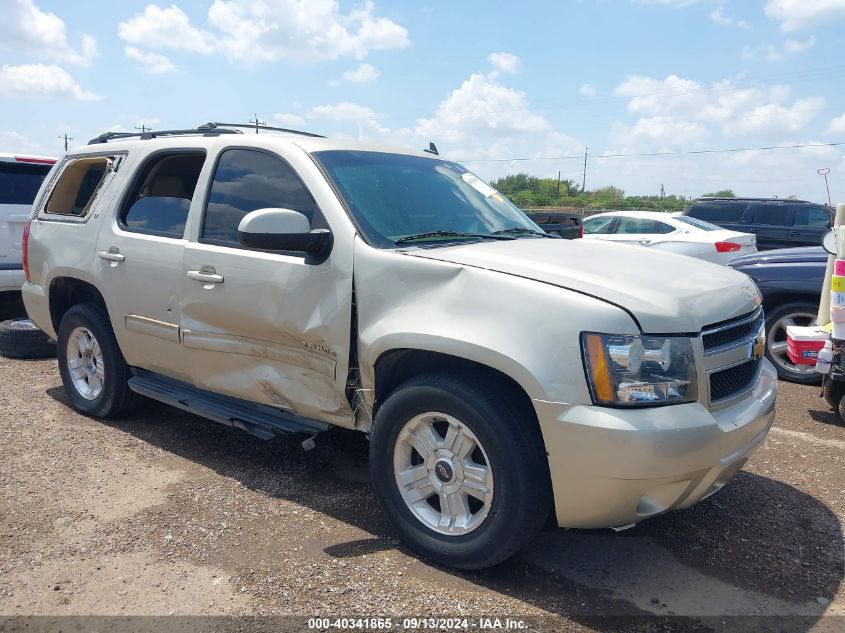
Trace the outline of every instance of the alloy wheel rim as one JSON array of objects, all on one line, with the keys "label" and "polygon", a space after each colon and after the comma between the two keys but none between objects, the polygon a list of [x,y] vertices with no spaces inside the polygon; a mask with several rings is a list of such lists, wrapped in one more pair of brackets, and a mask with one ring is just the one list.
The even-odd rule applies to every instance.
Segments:
[{"label": "alloy wheel rim", "polygon": [[800,374],[807,374],[814,371],[814,365],[797,365],[790,360],[787,354],[787,336],[786,329],[790,326],[808,326],[815,322],[817,315],[806,312],[798,312],[783,316],[771,326],[766,342],[771,358],[778,366],[787,371]]},{"label": "alloy wheel rim", "polygon": [[72,331],[68,339],[67,348],[67,358],[68,370],[75,389],[81,396],[88,400],[93,400],[100,396],[103,390],[104,378],[104,365],[102,352],[98,342],[90,330],[80,325]]},{"label": "alloy wheel rim", "polygon": [[425,526],[439,534],[457,536],[468,533],[478,528],[488,516],[493,500],[493,474],[487,454],[475,434],[458,419],[442,413],[428,412],[416,416],[407,422],[399,433],[394,449],[394,473],[400,495],[408,508]]}]

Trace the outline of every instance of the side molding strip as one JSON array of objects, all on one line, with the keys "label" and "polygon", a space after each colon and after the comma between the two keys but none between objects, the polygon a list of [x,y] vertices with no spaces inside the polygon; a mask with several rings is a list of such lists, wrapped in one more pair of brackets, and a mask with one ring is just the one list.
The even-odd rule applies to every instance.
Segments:
[{"label": "side molding strip", "polygon": [[178,325],[165,322],[137,315],[125,315],[125,325],[128,330],[153,336],[177,343],[180,342],[180,329]]}]

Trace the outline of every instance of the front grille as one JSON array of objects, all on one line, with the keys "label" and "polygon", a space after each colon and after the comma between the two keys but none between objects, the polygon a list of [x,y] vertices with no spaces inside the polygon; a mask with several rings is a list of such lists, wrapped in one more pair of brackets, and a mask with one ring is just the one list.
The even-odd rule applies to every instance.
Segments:
[{"label": "front grille", "polygon": [[760,368],[761,359],[753,359],[729,368],[711,373],[709,378],[710,398],[713,403],[728,398],[745,390],[753,383],[757,376]]},{"label": "front grille", "polygon": [[715,327],[709,325],[702,335],[702,342],[705,354],[729,345],[755,335],[763,323],[764,319],[762,310],[758,310],[754,313],[748,314]]}]

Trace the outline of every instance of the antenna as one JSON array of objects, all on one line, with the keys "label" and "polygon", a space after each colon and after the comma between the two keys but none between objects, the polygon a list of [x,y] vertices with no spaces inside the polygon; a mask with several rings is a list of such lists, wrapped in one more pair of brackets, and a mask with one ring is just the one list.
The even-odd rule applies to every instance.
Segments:
[{"label": "antenna", "polygon": [[429,142],[429,148],[422,151],[429,153],[436,155],[439,155],[439,152],[436,146],[433,142]]},{"label": "antenna", "polygon": [[58,137],[58,138],[63,140],[64,142],[64,148],[65,152],[67,152],[69,147],[69,142],[74,140],[74,138],[72,137],[68,137],[67,133],[62,134],[64,135]]},{"label": "antenna", "polygon": [[255,131],[258,135],[260,126],[265,126],[267,123],[267,121],[262,121],[260,120],[256,112],[254,120],[249,120],[249,124],[250,123],[255,125]]}]

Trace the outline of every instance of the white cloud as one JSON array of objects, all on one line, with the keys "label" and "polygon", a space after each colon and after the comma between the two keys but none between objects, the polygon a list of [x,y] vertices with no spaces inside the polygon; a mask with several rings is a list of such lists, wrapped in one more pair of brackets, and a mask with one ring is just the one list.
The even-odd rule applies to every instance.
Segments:
[{"label": "white cloud", "polygon": [[829,24],[837,20],[845,19],[845,0],[767,0],[764,10],[767,16],[780,22],[781,31],[790,32],[806,29],[823,24]]},{"label": "white cloud", "polygon": [[826,132],[829,134],[845,134],[845,112],[843,114],[831,120],[827,128]]},{"label": "white cloud", "polygon": [[67,97],[82,101],[91,101],[100,99],[101,97],[80,87],[68,72],[56,65],[47,65],[38,63],[17,66],[3,65],[0,69],[0,95],[7,96],[37,96],[48,97],[52,96]]},{"label": "white cloud", "polygon": [[687,146],[703,141],[710,137],[710,131],[701,123],[662,116],[640,118],[633,127],[628,127],[616,122],[611,130],[610,137],[611,141],[617,145],[625,148],[640,147],[646,146],[651,149],[666,149]]},{"label": "white cloud", "polygon": [[308,118],[338,121],[358,121],[377,118],[375,112],[370,108],[357,104],[349,102],[343,102],[333,105],[321,105],[313,107],[308,114]]},{"label": "white cloud", "polygon": [[807,40],[803,41],[788,39],[781,45],[776,45],[772,44],[753,47],[745,46],[741,55],[745,61],[761,57],[768,62],[778,62],[783,60],[789,55],[799,54],[807,51],[815,45],[816,41],[814,36],[810,36]]},{"label": "white cloud", "polygon": [[194,26],[187,14],[175,5],[165,8],[150,3],[144,11],[119,24],[118,33],[124,41],[144,48],[182,50],[204,54],[221,53],[238,62],[250,64],[288,59],[309,63],[349,56],[361,60],[371,51],[401,49],[410,46],[407,29],[389,19],[374,15],[374,3],[368,0],[348,13],[342,13],[337,0],[263,0],[259,2],[248,0],[214,0],[207,12],[208,30]]},{"label": "white cloud", "polygon": [[347,71],[342,74],[343,80],[354,83],[366,83],[374,81],[380,76],[380,71],[371,65],[369,64],[360,64],[355,70]]},{"label": "white cloud", "polygon": [[518,73],[521,69],[521,61],[519,57],[513,54],[505,52],[494,52],[489,55],[487,59],[494,68],[499,71],[505,73]]},{"label": "white cloud", "polygon": [[723,12],[724,6],[718,6],[710,13],[709,17],[711,21],[718,25],[726,27],[734,27],[745,30],[750,30],[750,25],[744,20],[739,20],[726,15]]},{"label": "white cloud", "polygon": [[586,83],[581,86],[580,91],[580,96],[591,97],[596,96],[597,92],[595,88],[590,84]]},{"label": "white cloud", "polygon": [[0,147],[3,147],[5,152],[35,154],[42,154],[43,150],[41,146],[24,135],[17,132],[2,132],[0,135]]},{"label": "white cloud", "polygon": [[143,12],[119,23],[118,28],[118,36],[128,43],[155,49],[163,49],[182,50],[206,54],[215,51],[215,43],[212,35],[191,25],[189,17],[175,4],[167,8],[162,8],[154,4],[149,4]]},{"label": "white cloud", "polygon": [[800,99],[789,104],[790,92],[789,86],[779,85],[764,87],[743,87],[740,79],[726,79],[707,85],[671,74],[664,80],[641,76],[630,76],[614,90],[614,94],[629,98],[628,108],[630,112],[649,117],[661,116],[720,125],[723,133],[730,136],[782,131],[797,131],[803,128],[824,104],[824,100],[816,97]]},{"label": "white cloud", "polygon": [[95,39],[87,34],[81,34],[79,48],[73,47],[68,41],[65,22],[53,13],[41,11],[32,0],[12,0],[5,3],[2,19],[0,23],[0,48],[28,54],[40,58],[89,67],[97,52]]},{"label": "white cloud", "polygon": [[274,120],[284,127],[293,127],[301,125],[305,122],[304,118],[295,114],[278,112],[273,115]]},{"label": "white cloud", "polygon": [[140,62],[143,70],[150,74],[163,74],[175,72],[177,67],[165,56],[159,53],[150,52],[146,52],[132,46],[126,46],[123,51],[127,57],[136,61]]},{"label": "white cloud", "polygon": [[815,36],[811,36],[803,42],[792,39],[789,39],[785,42],[784,49],[787,53],[801,53],[805,52],[814,46],[816,42]]}]

